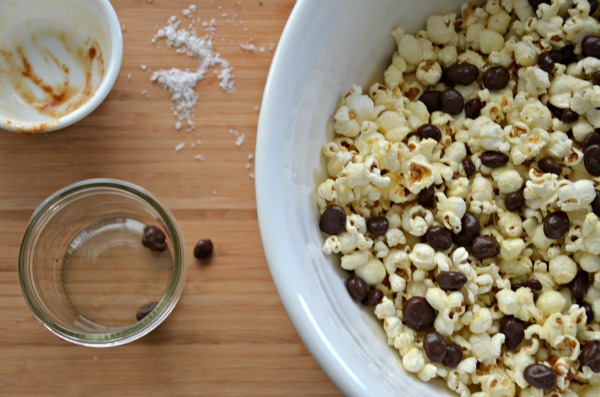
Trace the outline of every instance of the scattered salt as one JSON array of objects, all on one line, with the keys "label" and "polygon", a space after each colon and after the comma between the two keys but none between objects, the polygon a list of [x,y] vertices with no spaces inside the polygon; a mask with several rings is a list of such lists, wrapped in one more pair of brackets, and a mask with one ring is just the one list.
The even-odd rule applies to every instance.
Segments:
[{"label": "scattered salt", "polygon": [[147,65],[143,64],[141,64],[140,67],[141,70],[146,71],[147,69]]},{"label": "scattered salt", "polygon": [[251,163],[247,163],[246,165],[246,169],[251,169],[252,168],[252,164]]},{"label": "scattered salt", "polygon": [[192,4],[187,8],[182,11],[182,14],[187,17],[190,18],[192,18],[196,10],[196,5]]},{"label": "scattered salt", "polygon": [[256,47],[254,44],[248,43],[247,44],[241,43],[240,46],[243,51],[250,52],[254,52],[256,51]]},{"label": "scattered salt", "polygon": [[254,159],[254,155],[253,154],[249,154],[248,156],[248,160],[251,161]]},{"label": "scattered salt", "polygon": [[177,131],[181,130],[182,129],[182,125],[181,121],[177,121],[175,124],[175,127]]},{"label": "scattered salt", "polygon": [[185,143],[180,143],[175,147],[175,151],[178,152],[182,151],[185,147]]},{"label": "scattered salt", "polygon": [[130,80],[132,79],[132,75],[130,72],[127,76],[127,79]]},{"label": "scattered salt", "polygon": [[246,137],[244,133],[240,133],[240,132],[236,130],[230,129],[229,132],[230,135],[234,135],[236,137],[236,141],[235,143],[237,147],[242,147],[245,141]]},{"label": "scattered salt", "polygon": [[194,160],[198,161],[202,161],[204,160],[204,156],[202,154],[198,154],[194,156]]},{"label": "scattered salt", "polygon": [[254,172],[250,172],[248,175],[250,179],[255,180],[255,174]]}]

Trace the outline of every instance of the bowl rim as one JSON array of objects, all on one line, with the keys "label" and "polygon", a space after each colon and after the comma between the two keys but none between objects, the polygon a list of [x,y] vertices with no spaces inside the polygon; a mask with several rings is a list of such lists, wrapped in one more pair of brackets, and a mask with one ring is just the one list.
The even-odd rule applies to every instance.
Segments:
[{"label": "bowl rim", "polygon": [[102,82],[91,97],[83,104],[71,112],[63,116],[48,121],[36,122],[13,121],[5,117],[0,114],[0,129],[5,131],[28,134],[33,134],[46,133],[62,129],[74,124],[88,116],[91,113],[105,100],[115,83],[121,68],[123,56],[123,37],[120,22],[117,14],[110,0],[92,0],[92,3],[97,4],[108,23],[108,27],[111,49],[111,59]]}]

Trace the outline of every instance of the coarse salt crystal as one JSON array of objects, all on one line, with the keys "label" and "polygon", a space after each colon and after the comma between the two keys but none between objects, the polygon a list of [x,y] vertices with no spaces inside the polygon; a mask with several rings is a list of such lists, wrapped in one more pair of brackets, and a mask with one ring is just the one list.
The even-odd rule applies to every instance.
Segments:
[{"label": "coarse salt crystal", "polygon": [[204,160],[204,156],[202,154],[198,154],[194,156],[194,160],[198,161],[202,161]]},{"label": "coarse salt crystal", "polygon": [[243,51],[250,52],[254,52],[256,51],[256,47],[255,45],[250,43],[246,44],[243,43],[239,45]]},{"label": "coarse salt crystal", "polygon": [[175,147],[175,151],[178,152],[182,151],[185,147],[185,143],[180,143]]}]

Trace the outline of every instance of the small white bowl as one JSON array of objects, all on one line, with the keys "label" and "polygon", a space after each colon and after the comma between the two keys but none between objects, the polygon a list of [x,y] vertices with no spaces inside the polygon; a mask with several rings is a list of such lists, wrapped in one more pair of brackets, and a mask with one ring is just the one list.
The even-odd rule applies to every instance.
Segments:
[{"label": "small white bowl", "polygon": [[0,16],[0,128],[11,131],[25,133],[40,133],[61,129],[82,119],[99,106],[111,90],[121,66],[123,47],[121,28],[118,18],[109,0],[3,0]]},{"label": "small white bowl", "polygon": [[345,395],[358,397],[373,396],[451,396],[446,388],[422,382],[402,370],[398,352],[388,344],[382,326],[370,311],[352,301],[344,285],[345,276],[337,261],[321,253],[323,238],[318,228],[319,214],[315,199],[316,186],[326,179],[320,148],[333,137],[332,116],[341,99],[355,83],[367,88],[377,80],[381,81],[384,68],[390,64],[395,45],[391,32],[396,26],[412,32],[424,27],[427,15],[457,11],[464,0],[381,0],[375,1],[353,0],[298,0],[277,49],[265,90],[259,124],[256,154],[256,185],[259,222],[266,258],[283,303],[299,334],[323,369]]}]

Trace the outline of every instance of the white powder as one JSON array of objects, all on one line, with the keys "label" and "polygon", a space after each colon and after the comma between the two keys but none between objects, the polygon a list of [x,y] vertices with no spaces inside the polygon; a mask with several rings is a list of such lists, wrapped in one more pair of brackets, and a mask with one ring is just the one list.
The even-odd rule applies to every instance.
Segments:
[{"label": "white powder", "polygon": [[[213,18],[210,22],[203,24],[208,33],[202,37],[198,37],[194,28],[186,29],[180,27],[182,21],[175,16],[171,16],[166,25],[158,30],[152,41],[155,42],[162,39],[166,40],[167,46],[175,49],[179,53],[199,59],[198,70],[192,71],[175,68],[159,70],[152,74],[151,81],[156,82],[163,88],[170,92],[172,100],[175,104],[174,115],[180,120],[185,120],[190,128],[194,128],[193,118],[198,97],[196,87],[199,81],[203,80],[208,70],[216,67],[216,73],[220,81],[220,86],[223,91],[231,93],[234,91],[233,69],[228,62],[213,50],[212,36],[216,26],[216,22]],[[192,13],[191,5],[187,10]]]}]

